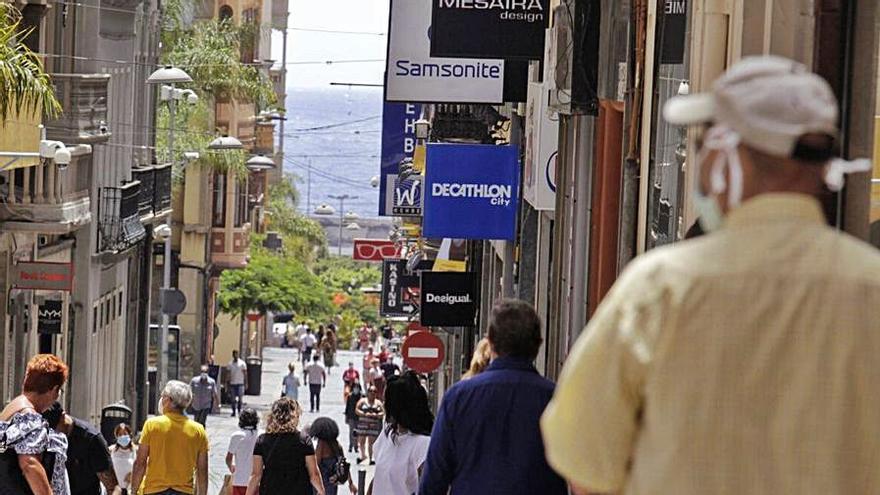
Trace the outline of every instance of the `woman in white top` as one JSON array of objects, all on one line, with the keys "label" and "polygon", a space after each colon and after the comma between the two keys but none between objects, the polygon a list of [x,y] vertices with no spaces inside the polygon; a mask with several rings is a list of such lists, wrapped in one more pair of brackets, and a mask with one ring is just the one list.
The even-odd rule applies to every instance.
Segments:
[{"label": "woman in white top", "polygon": [[132,437],[132,429],[126,424],[121,422],[114,430],[115,444],[110,448],[113,467],[118,483],[123,495],[128,495],[131,481],[131,475],[136,454],[135,447]]},{"label": "woman in white top", "polygon": [[227,451],[226,463],[232,475],[232,490],[231,495],[245,495],[252,471],[254,447],[259,436],[257,429],[259,421],[259,416],[253,408],[245,407],[239,415],[239,431],[232,434]]},{"label": "woman in white top", "polygon": [[376,441],[374,447],[376,466],[374,477],[367,492],[368,495],[412,495],[418,491],[420,473],[427,454],[434,418],[429,407],[427,394],[414,372],[408,371],[402,375],[389,378],[385,392],[385,416],[386,426]]}]

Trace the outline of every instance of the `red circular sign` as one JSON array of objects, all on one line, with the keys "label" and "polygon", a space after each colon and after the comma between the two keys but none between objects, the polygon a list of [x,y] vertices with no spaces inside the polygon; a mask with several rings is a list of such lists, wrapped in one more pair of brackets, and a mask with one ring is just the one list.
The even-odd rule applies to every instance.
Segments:
[{"label": "red circular sign", "polygon": [[246,316],[247,320],[253,322],[259,321],[262,317],[262,315],[258,313],[248,313]]},{"label": "red circular sign", "polygon": [[402,351],[404,362],[408,367],[420,373],[428,373],[437,369],[443,362],[445,355],[444,346],[441,340],[432,333],[425,331],[420,331],[409,336],[405,339]]}]

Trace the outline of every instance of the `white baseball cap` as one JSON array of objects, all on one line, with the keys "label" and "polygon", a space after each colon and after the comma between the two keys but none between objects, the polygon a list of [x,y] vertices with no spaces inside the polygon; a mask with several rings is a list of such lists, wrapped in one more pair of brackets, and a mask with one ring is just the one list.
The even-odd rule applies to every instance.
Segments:
[{"label": "white baseball cap", "polygon": [[747,57],[733,65],[713,84],[711,92],[672,97],[664,106],[663,117],[673,125],[688,125],[712,122],[725,125],[739,134],[742,142],[758,150],[774,156],[791,156],[800,138],[807,134],[824,134],[837,137],[838,105],[830,85],[822,78],[811,72],[802,64],[782,57],[770,55]]}]

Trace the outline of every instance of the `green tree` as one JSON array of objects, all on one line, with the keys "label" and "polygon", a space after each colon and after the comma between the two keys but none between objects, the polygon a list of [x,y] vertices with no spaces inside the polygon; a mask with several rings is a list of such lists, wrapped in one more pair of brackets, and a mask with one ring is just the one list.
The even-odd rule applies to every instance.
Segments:
[{"label": "green tree", "polygon": [[34,113],[41,111],[52,118],[61,112],[61,107],[55,95],[49,75],[44,71],[43,64],[39,57],[22,42],[33,30],[21,29],[21,12],[9,3],[0,3],[0,119],[5,120],[11,116],[16,116],[23,112]]}]

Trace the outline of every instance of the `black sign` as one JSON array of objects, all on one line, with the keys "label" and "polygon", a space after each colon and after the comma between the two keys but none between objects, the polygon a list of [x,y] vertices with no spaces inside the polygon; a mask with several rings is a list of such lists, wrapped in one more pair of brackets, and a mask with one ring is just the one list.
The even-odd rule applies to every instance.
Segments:
[{"label": "black sign", "polygon": [[524,59],[541,60],[544,55],[545,31],[549,24],[551,13],[549,0],[432,0],[431,57],[514,59]]},{"label": "black sign", "polygon": [[382,291],[380,312],[383,317],[411,316],[416,314],[419,310],[419,297],[420,285],[418,273],[407,273],[406,260],[394,259],[385,259],[383,263]]},{"label": "black sign", "polygon": [[662,39],[660,62],[664,64],[682,64],[684,60],[687,23],[688,0],[664,0],[663,5],[663,14],[661,19]]},{"label": "black sign", "polygon": [[38,333],[45,334],[62,334],[62,301],[49,300],[38,306]]},{"label": "black sign", "polygon": [[426,326],[450,326],[455,327],[474,326],[478,306],[477,302],[478,286],[477,279],[474,273],[468,272],[423,272],[421,278],[421,325]]}]

